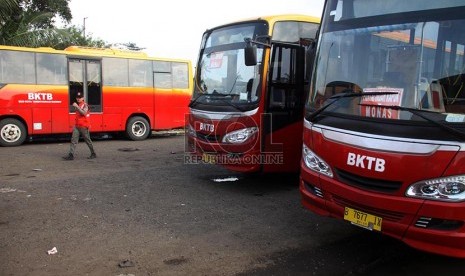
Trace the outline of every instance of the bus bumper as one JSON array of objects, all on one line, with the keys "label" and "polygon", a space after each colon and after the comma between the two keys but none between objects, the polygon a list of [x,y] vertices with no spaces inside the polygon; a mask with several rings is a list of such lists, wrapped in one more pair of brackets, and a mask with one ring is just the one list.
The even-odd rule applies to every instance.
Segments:
[{"label": "bus bumper", "polygon": [[369,192],[346,185],[331,178],[319,176],[302,164],[300,183],[301,201],[304,207],[320,215],[344,219],[345,206],[357,210],[382,218],[381,233],[385,234],[400,240],[412,247],[427,252],[465,259],[465,203],[449,203],[408,198],[403,196],[396,196]]},{"label": "bus bumper", "polygon": [[261,162],[263,158],[260,153],[260,151],[256,149],[249,143],[245,145],[223,145],[225,144],[206,142],[193,136],[187,136],[186,141],[187,141],[186,152],[190,154],[194,159],[201,162],[219,165],[229,170],[238,172],[251,173],[261,171]]}]

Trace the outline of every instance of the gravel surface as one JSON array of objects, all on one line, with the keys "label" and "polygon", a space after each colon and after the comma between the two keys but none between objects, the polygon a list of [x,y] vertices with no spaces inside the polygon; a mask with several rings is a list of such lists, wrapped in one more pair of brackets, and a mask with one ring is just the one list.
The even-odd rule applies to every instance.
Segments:
[{"label": "gravel surface", "polygon": [[[78,143],[76,160],[62,161],[69,147],[68,140],[50,142],[40,141],[12,148],[0,148],[0,275],[215,275],[331,275],[374,274],[378,275],[424,273],[447,271],[448,275],[465,271],[463,261],[418,252],[393,239],[355,227],[341,221],[318,216],[301,207],[298,186],[298,175],[245,175],[230,172],[220,167],[206,164],[185,164],[184,137],[180,135],[164,135],[137,142],[114,139],[102,139],[94,141],[98,159],[86,160],[89,153],[85,143]],[[47,252],[55,248],[57,253]]]}]

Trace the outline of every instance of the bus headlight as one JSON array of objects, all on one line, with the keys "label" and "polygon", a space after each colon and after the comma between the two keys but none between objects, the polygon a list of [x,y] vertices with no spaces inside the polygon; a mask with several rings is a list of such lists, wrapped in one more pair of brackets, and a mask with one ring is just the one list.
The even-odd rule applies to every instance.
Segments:
[{"label": "bus headlight", "polygon": [[246,128],[235,131],[228,133],[223,137],[222,142],[225,143],[237,144],[242,143],[249,139],[251,137],[256,133],[258,132],[258,127],[249,127],[251,128]]},{"label": "bus headlight", "polygon": [[304,144],[303,147],[303,160],[306,166],[310,169],[314,171],[325,175],[332,178],[333,177],[333,173],[331,169],[327,163],[312,151]]},{"label": "bus headlight", "polygon": [[457,202],[465,200],[465,175],[459,175],[428,180],[415,183],[409,186],[406,192],[406,196],[411,197],[434,200],[450,202]]}]

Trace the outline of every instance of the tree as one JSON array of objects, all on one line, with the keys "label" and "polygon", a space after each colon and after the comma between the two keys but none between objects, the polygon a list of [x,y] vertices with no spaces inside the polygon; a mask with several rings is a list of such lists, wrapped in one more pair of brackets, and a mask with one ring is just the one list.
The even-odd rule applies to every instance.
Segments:
[{"label": "tree", "polygon": [[69,0],[0,0],[0,44],[6,45],[30,47],[52,47],[58,49],[63,49],[71,45],[75,45],[95,47],[101,47],[105,46],[105,42],[99,39],[94,39],[90,36],[83,37],[81,31],[75,26],[66,27],[61,29],[55,27],[57,17],[67,24],[71,21],[72,17],[68,4]]},{"label": "tree", "polygon": [[0,27],[3,27],[5,21],[6,22],[9,18],[9,17],[18,5],[18,4],[17,0],[0,0]]},{"label": "tree", "polygon": [[48,42],[49,43],[42,46],[46,46],[61,50],[66,48],[71,45],[76,46],[84,46],[91,47],[104,48],[109,47],[106,42],[100,39],[94,39],[90,34],[85,37],[82,34],[82,29],[75,26],[71,26],[64,29],[68,34],[66,37],[60,36],[51,38]]},{"label": "tree", "polygon": [[7,45],[29,47],[51,47],[57,49],[64,49],[70,46],[107,47],[117,46],[115,47],[136,51],[140,51],[144,49],[132,42],[109,45],[104,41],[100,39],[94,39],[89,33],[84,37],[82,33],[82,29],[73,25],[64,27],[60,29],[55,26],[57,18],[60,18],[65,24],[69,24],[72,18],[71,12],[68,4],[71,0],[0,0],[0,44]]},{"label": "tree", "polygon": [[[65,37],[69,35],[66,31],[58,29],[53,26],[55,16],[61,17],[64,22],[68,22],[72,19],[68,4],[68,0],[0,0],[1,15],[0,22],[0,43],[5,45],[24,46],[28,46],[35,47],[42,46],[43,42],[53,37]],[[64,5],[62,8],[57,5]]]},{"label": "tree", "polygon": [[0,31],[0,44],[6,45],[35,47],[44,46],[49,39],[53,37],[66,37],[69,35],[66,31],[59,29],[55,28],[51,28],[43,29],[31,27],[33,25],[37,22],[42,20],[46,20],[47,14],[32,14],[28,15],[21,15],[17,21],[12,20],[5,23],[2,27]]},{"label": "tree", "polygon": [[25,13],[37,14],[38,13],[47,13],[53,16],[48,17],[44,17],[34,22],[35,26],[44,29],[51,28],[55,28],[55,20],[57,16],[63,20],[64,22],[69,23],[72,18],[71,11],[69,7],[69,0],[18,0],[20,5]]}]

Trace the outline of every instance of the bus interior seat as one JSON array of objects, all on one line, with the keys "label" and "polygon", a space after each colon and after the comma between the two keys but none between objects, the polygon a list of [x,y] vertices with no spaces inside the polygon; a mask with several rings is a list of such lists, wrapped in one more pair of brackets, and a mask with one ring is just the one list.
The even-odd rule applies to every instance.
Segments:
[{"label": "bus interior seat", "polygon": [[450,76],[437,80],[438,85],[442,88],[444,99],[445,97],[445,111],[449,113],[465,113],[465,74],[457,74],[459,75]]},{"label": "bus interior seat", "polygon": [[356,84],[350,82],[340,81],[334,81],[327,84],[325,90],[325,97],[328,98],[335,95],[348,90],[348,91],[352,91],[357,93],[361,92],[361,88]]},{"label": "bus interior seat", "polygon": [[251,101],[252,96],[253,84],[254,78],[250,78],[247,83],[246,85],[247,99],[249,101]]},{"label": "bus interior seat", "polygon": [[[443,97],[443,90],[440,84],[436,81],[432,81],[429,85],[427,91],[427,92],[424,97],[426,100],[427,98],[427,104],[426,108],[433,111],[440,112],[445,112],[444,102]],[[423,98],[422,100],[423,103]]]},{"label": "bus interior seat", "polygon": [[390,71],[389,72],[385,72],[383,78],[383,85],[390,87],[401,88],[403,88],[407,86],[407,84],[405,81],[405,79],[402,72]]}]

